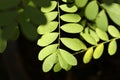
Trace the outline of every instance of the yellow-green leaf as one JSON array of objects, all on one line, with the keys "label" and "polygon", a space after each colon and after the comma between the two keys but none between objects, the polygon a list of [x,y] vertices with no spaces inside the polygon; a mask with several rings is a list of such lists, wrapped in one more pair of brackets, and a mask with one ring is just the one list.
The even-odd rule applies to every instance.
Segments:
[{"label": "yellow-green leaf", "polygon": [[95,49],[93,55],[94,60],[95,59],[99,59],[101,57],[104,50],[104,44],[102,43],[98,45]]},{"label": "yellow-green leaf", "polygon": [[96,26],[102,30],[105,31],[107,31],[108,27],[108,20],[106,14],[104,10],[100,11],[99,15],[98,13],[95,23],[96,21]]},{"label": "yellow-green leaf", "polygon": [[78,51],[82,49],[86,49],[86,45],[80,40],[76,38],[61,38],[62,43],[67,47],[75,51]]},{"label": "yellow-green leaf", "polygon": [[108,47],[108,51],[109,55],[114,55],[116,53],[117,49],[117,42],[114,40],[113,40],[109,43]]},{"label": "yellow-green leaf", "polygon": [[53,53],[57,50],[58,44],[54,44],[47,46],[41,50],[40,51],[38,55],[38,59],[41,60],[42,60],[48,56]]},{"label": "yellow-green leaf", "polygon": [[92,60],[93,52],[93,47],[92,47],[88,49],[84,55],[83,60],[83,61],[85,64],[90,62],[91,58]]},{"label": "yellow-green leaf", "polygon": [[61,19],[66,22],[78,22],[82,19],[81,18],[78,14],[63,14],[65,15],[61,15]]},{"label": "yellow-green leaf", "polygon": [[43,71],[46,72],[50,71],[55,63],[57,58],[56,54],[54,54],[56,53],[52,54],[45,59],[42,66]]},{"label": "yellow-green leaf", "polygon": [[37,44],[40,46],[46,46],[50,44],[56,40],[58,36],[58,33],[54,32],[55,33],[47,33],[42,36],[38,41]]},{"label": "yellow-green leaf", "polygon": [[94,1],[89,2],[85,9],[85,14],[86,18],[90,20],[94,20],[96,17],[98,13],[99,9],[97,2],[97,1],[94,0]]},{"label": "yellow-green leaf", "polygon": [[97,41],[95,42],[99,42],[100,39],[99,38],[96,32],[92,30],[90,30],[90,35]]},{"label": "yellow-green leaf", "polygon": [[58,22],[56,21],[51,21],[53,22],[48,22],[48,23],[44,25],[41,25],[37,28],[37,32],[40,34],[44,34],[49,33],[53,31],[57,28],[58,24]]},{"label": "yellow-green leaf", "polygon": [[98,28],[96,28],[96,32],[99,38],[104,41],[108,41],[109,40],[108,36],[106,32]]},{"label": "yellow-green leaf", "polygon": [[69,52],[62,49],[58,49],[60,50],[61,57],[70,65],[74,65],[73,66],[77,65],[77,59],[70,53]]},{"label": "yellow-green leaf", "polygon": [[66,32],[71,33],[78,33],[82,31],[83,30],[83,26],[79,25],[81,24],[71,23],[67,23],[69,24],[65,24],[61,26],[61,29]]},{"label": "yellow-green leaf", "polygon": [[75,3],[77,7],[81,8],[85,6],[88,1],[89,0],[75,0]]},{"label": "yellow-green leaf", "polygon": [[64,11],[65,12],[71,12],[72,13],[77,11],[78,10],[76,6],[75,5],[71,7],[69,7],[65,4],[61,4],[63,5],[60,5],[60,9]]},{"label": "yellow-green leaf", "polygon": [[58,72],[62,69],[59,62],[57,62],[54,67],[53,70],[54,72]]},{"label": "yellow-green leaf", "polygon": [[109,25],[108,30],[109,34],[113,37],[119,37],[120,36],[120,32],[119,31],[115,26],[111,25]]}]

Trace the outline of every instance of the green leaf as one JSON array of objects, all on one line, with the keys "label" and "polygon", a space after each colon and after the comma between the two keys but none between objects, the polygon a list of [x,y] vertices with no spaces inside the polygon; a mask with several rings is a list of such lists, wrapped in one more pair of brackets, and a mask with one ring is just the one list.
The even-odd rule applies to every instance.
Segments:
[{"label": "green leaf", "polygon": [[61,68],[65,69],[67,72],[69,68],[69,65],[63,58],[60,53],[60,52],[56,55],[58,55],[58,58]]},{"label": "green leaf", "polygon": [[96,32],[99,38],[104,41],[108,41],[109,40],[108,36],[106,32],[98,28],[96,28]]},{"label": "green leaf", "polygon": [[57,17],[58,13],[57,11],[51,11],[53,12],[45,13],[46,19],[47,17],[47,22],[53,21],[56,17]]},{"label": "green leaf", "polygon": [[51,5],[48,7],[41,7],[41,11],[44,12],[49,12],[55,9],[57,5],[57,2],[55,1],[51,1]]},{"label": "green leaf", "polygon": [[16,6],[20,3],[21,0],[0,0],[0,10],[3,10],[12,8]]},{"label": "green leaf", "polygon": [[59,62],[57,62],[54,67],[54,69],[53,67],[54,72],[58,72],[62,69]]},{"label": "green leaf", "polygon": [[116,53],[117,49],[117,42],[114,40],[113,40],[109,43],[108,47],[108,51],[109,55],[114,55]]},{"label": "green leaf", "polygon": [[58,36],[58,33],[54,32],[55,33],[47,33],[42,36],[38,41],[37,44],[40,46],[46,46],[50,44],[56,40]]},{"label": "green leaf", "polygon": [[53,31],[57,28],[58,24],[58,22],[56,21],[51,21],[53,22],[48,22],[48,23],[44,25],[41,25],[37,28],[37,32],[40,34],[44,34],[49,33]]},{"label": "green leaf", "polygon": [[96,41],[90,34],[81,32],[80,34],[85,40],[86,41],[90,44],[93,45],[97,45],[97,42]]},{"label": "green leaf", "polygon": [[90,29],[90,35],[97,41],[95,42],[99,42],[100,39],[99,38],[96,32]]},{"label": "green leaf", "polygon": [[0,28],[0,53],[3,53],[7,46],[7,40],[5,40],[2,36],[3,32]]},{"label": "green leaf", "polygon": [[77,65],[77,59],[70,53],[62,49],[58,49],[60,50],[61,57],[70,65],[74,65],[73,66]]},{"label": "green leaf", "polygon": [[71,23],[67,23],[69,24],[65,24],[61,26],[61,29],[66,32],[71,33],[78,33],[82,31],[83,30],[83,26],[79,25],[81,24]]},{"label": "green leaf", "polygon": [[60,5],[60,9],[65,12],[71,12],[72,13],[77,11],[78,10],[76,6],[75,5],[71,7],[69,7],[65,4],[61,4],[63,5]]},{"label": "green leaf", "polygon": [[57,57],[55,53],[53,54],[52,54],[46,58],[44,62],[43,61],[43,65],[42,68],[44,72],[47,72],[51,70],[56,61]]},{"label": "green leaf", "polygon": [[77,7],[81,8],[85,6],[87,4],[88,0],[75,0],[75,3]]},{"label": "green leaf", "polygon": [[92,58],[93,52],[93,47],[92,47],[88,49],[85,54],[83,58],[83,62],[86,64],[87,63],[89,63]]},{"label": "green leaf", "polygon": [[99,9],[97,2],[95,0],[90,2],[89,2],[85,9],[85,14],[86,18],[90,20],[94,20],[96,17],[98,13]]},{"label": "green leaf", "polygon": [[107,31],[108,27],[108,22],[107,15],[106,15],[104,10],[102,10],[98,15],[95,22],[96,22],[96,26],[102,30],[105,31]]},{"label": "green leaf", "polygon": [[119,37],[120,36],[120,32],[119,31],[115,26],[111,25],[109,25],[108,30],[109,34],[113,37]]},{"label": "green leaf", "polygon": [[95,49],[93,55],[94,60],[95,59],[99,59],[101,57],[104,50],[104,44],[102,43],[98,45]]},{"label": "green leaf", "polygon": [[75,51],[78,51],[82,49],[86,49],[86,45],[80,40],[76,38],[61,38],[62,43],[67,47]]},{"label": "green leaf", "polygon": [[39,60],[42,60],[48,56],[53,53],[57,50],[58,44],[51,44],[53,45],[49,45],[44,48],[39,52],[38,57]]},{"label": "green leaf", "polygon": [[120,27],[120,16],[119,18],[120,14],[119,15],[120,11],[120,7],[119,3],[112,3],[109,5],[104,3],[100,5],[107,11],[107,12],[109,16],[115,24],[119,25]]},{"label": "green leaf", "polygon": [[78,14],[63,14],[65,15],[61,15],[61,19],[66,22],[78,22],[82,19],[81,18]]}]

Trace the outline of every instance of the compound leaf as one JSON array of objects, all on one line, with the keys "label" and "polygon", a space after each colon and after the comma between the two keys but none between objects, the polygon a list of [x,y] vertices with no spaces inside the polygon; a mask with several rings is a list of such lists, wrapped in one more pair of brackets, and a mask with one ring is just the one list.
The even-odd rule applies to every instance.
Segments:
[{"label": "compound leaf", "polygon": [[71,33],[78,33],[82,31],[83,30],[83,26],[79,25],[81,24],[71,23],[67,23],[69,24],[65,24],[61,26],[61,29],[66,32]]},{"label": "compound leaf", "polygon": [[80,40],[76,38],[61,38],[62,43],[67,47],[75,51],[78,51],[82,49],[86,49],[86,45]]},{"label": "compound leaf", "polygon": [[104,50],[104,44],[102,42],[101,44],[97,44],[99,45],[95,48],[93,55],[94,60],[95,59],[99,59],[101,57]]},{"label": "compound leaf", "polygon": [[109,43],[108,47],[108,51],[109,55],[114,55],[116,53],[117,49],[117,42],[114,40],[113,40]]},{"label": "compound leaf", "polygon": [[54,32],[55,33],[47,33],[42,36],[38,41],[37,44],[40,46],[46,46],[50,44],[56,40],[58,36],[58,33]]},{"label": "compound leaf", "polygon": [[61,15],[61,19],[66,22],[78,22],[82,19],[81,18],[78,14],[63,14],[65,15]]}]

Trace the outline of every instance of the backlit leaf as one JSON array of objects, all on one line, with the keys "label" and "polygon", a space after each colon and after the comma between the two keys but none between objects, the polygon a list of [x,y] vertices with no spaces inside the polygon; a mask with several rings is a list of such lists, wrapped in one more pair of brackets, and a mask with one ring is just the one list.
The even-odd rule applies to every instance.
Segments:
[{"label": "backlit leaf", "polygon": [[61,15],[61,19],[66,22],[78,22],[82,19],[81,18],[78,14],[63,14],[65,15]]},{"label": "backlit leaf", "polygon": [[0,53],[3,53],[7,46],[7,40],[4,39],[2,35],[3,32],[0,28]]},{"label": "backlit leaf", "polygon": [[120,36],[120,32],[119,31],[115,26],[111,25],[109,25],[108,30],[109,34],[113,37],[119,37]]},{"label": "backlit leaf", "polygon": [[92,60],[93,52],[93,47],[92,47],[88,49],[84,55],[83,60],[83,61],[85,64],[90,62],[91,58]]},{"label": "backlit leaf", "polygon": [[112,20],[113,22],[120,26],[120,17],[118,16],[120,16],[119,12],[120,14],[120,7],[119,3],[111,3],[110,5],[103,3],[101,6],[105,9]]},{"label": "backlit leaf", "polygon": [[44,12],[49,12],[55,9],[57,5],[57,2],[55,1],[51,1],[51,5],[48,7],[41,7],[41,11]]},{"label": "backlit leaf", "polygon": [[77,61],[75,57],[70,53],[62,49],[60,49],[60,53],[62,58],[70,65],[74,65],[73,66],[77,65]]},{"label": "backlit leaf", "polygon": [[61,38],[62,43],[67,47],[75,51],[78,51],[82,49],[86,49],[86,45],[80,40],[76,38]]},{"label": "backlit leaf", "polygon": [[104,10],[102,10],[98,15],[96,19],[96,26],[102,30],[107,31],[108,27],[108,20]]},{"label": "backlit leaf", "polygon": [[61,28],[63,31],[70,33],[78,33],[82,31],[83,30],[83,26],[79,25],[81,24],[71,23],[67,23],[69,24],[62,25]]},{"label": "backlit leaf", "polygon": [[89,0],[75,0],[75,5],[76,3],[77,7],[81,8],[85,6],[88,1]]},{"label": "backlit leaf", "polygon": [[51,11],[53,12],[45,13],[46,19],[47,17],[47,22],[49,22],[53,20],[57,17],[58,13],[57,11]]},{"label": "backlit leaf", "polygon": [[100,39],[99,38],[96,32],[92,30],[90,30],[90,35],[97,41],[95,42],[99,42]]},{"label": "backlit leaf", "polygon": [[53,67],[54,72],[58,72],[62,69],[59,62],[57,62],[54,67],[54,69]]},{"label": "backlit leaf", "polygon": [[77,11],[78,10],[76,6],[75,5],[71,7],[69,7],[65,4],[61,4],[63,5],[60,5],[60,9],[64,11],[65,12],[71,12],[72,13]]},{"label": "backlit leaf", "polygon": [[40,46],[46,46],[50,44],[56,40],[58,36],[58,33],[54,33],[56,32],[52,33],[47,33],[42,36],[38,41],[37,44]]},{"label": "backlit leaf", "polygon": [[57,58],[55,53],[53,54],[52,54],[49,56],[44,60],[42,68],[44,72],[47,72],[51,70],[56,61],[56,57]]},{"label": "backlit leaf", "polygon": [[113,40],[109,43],[108,47],[108,51],[109,55],[114,55],[116,53],[117,49],[117,42],[114,40]]},{"label": "backlit leaf", "polygon": [[86,41],[90,44],[95,45],[97,45],[97,42],[90,34],[81,32],[80,34],[85,40]]},{"label": "backlit leaf", "polygon": [[98,45],[95,49],[93,55],[94,60],[95,59],[99,59],[101,57],[104,50],[104,44],[102,43]]},{"label": "backlit leaf", "polygon": [[96,32],[98,36],[101,40],[105,41],[109,40],[108,36],[106,32],[98,28],[96,28]]},{"label": "backlit leaf", "polygon": [[96,17],[98,13],[99,9],[97,2],[95,0],[90,2],[89,2],[87,6],[86,5],[85,14],[86,18],[90,20],[94,20]]},{"label": "backlit leaf", "polygon": [[49,33],[53,31],[57,28],[58,24],[58,22],[56,21],[51,21],[53,22],[48,22],[48,23],[44,25],[41,25],[37,28],[37,32],[40,34],[44,34]]},{"label": "backlit leaf", "polygon": [[58,44],[54,44],[47,46],[41,50],[40,51],[38,55],[38,59],[41,60],[42,60],[48,56],[53,53],[57,50]]}]

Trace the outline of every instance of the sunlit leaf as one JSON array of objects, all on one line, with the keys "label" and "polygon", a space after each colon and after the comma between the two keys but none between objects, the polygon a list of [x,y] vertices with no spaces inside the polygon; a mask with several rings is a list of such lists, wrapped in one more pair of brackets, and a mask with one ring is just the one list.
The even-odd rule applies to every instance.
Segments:
[{"label": "sunlit leaf", "polygon": [[90,44],[95,45],[97,45],[97,42],[90,34],[81,32],[80,34],[84,39],[86,41]]},{"label": "sunlit leaf", "polygon": [[85,6],[88,1],[89,0],[75,0],[75,5],[76,3],[77,7],[81,8]]},{"label": "sunlit leaf", "polygon": [[7,46],[7,40],[2,37],[3,32],[0,28],[0,53],[3,53]]},{"label": "sunlit leaf", "polygon": [[114,40],[113,40],[109,43],[108,47],[108,51],[109,55],[114,55],[116,53],[117,49],[117,42]]},{"label": "sunlit leaf", "polygon": [[95,42],[99,42],[100,39],[99,38],[96,32],[92,30],[90,30],[90,35],[97,41]]},{"label": "sunlit leaf", "polygon": [[46,19],[47,17],[47,22],[49,22],[53,20],[57,17],[58,13],[57,11],[51,11],[53,12],[45,13]]},{"label": "sunlit leaf", "polygon": [[57,56],[55,55],[57,54],[52,54],[49,56],[44,60],[42,68],[44,72],[47,72],[51,70],[56,61]]},{"label": "sunlit leaf", "polygon": [[120,14],[119,15],[120,11],[120,7],[119,3],[112,3],[109,5],[104,3],[100,5],[105,9],[112,20],[113,22],[120,26],[120,16],[119,18]]},{"label": "sunlit leaf", "polygon": [[84,55],[83,60],[83,61],[85,64],[90,62],[91,58],[92,60],[93,52],[93,47],[92,47],[88,49]]},{"label": "sunlit leaf", "polygon": [[58,33],[54,33],[56,32],[52,33],[47,33],[42,36],[38,41],[37,44],[40,46],[46,46],[50,44],[56,40],[58,36]]},{"label": "sunlit leaf", "polygon": [[55,9],[57,5],[57,2],[55,1],[51,1],[51,5],[48,7],[41,7],[41,11],[44,12],[49,12]]},{"label": "sunlit leaf", "polygon": [[56,55],[58,55],[58,58],[61,68],[65,69],[67,71],[69,67],[69,65],[63,58],[60,53]]},{"label": "sunlit leaf", "polygon": [[47,46],[41,50],[40,51],[38,55],[38,59],[41,60],[42,60],[48,56],[53,53],[57,50],[58,44],[54,44]]},{"label": "sunlit leaf", "polygon": [[65,15],[61,15],[61,19],[66,22],[78,22],[82,19],[81,18],[78,14],[63,14]]},{"label": "sunlit leaf", "polygon": [[78,10],[76,6],[75,5],[71,7],[68,7],[67,4],[62,4],[61,6],[60,4],[60,9],[64,11],[65,12],[72,12],[72,13],[77,11]]},{"label": "sunlit leaf", "polygon": [[61,38],[62,43],[67,47],[75,51],[78,51],[82,49],[86,49],[86,45],[80,40],[76,38]]},{"label": "sunlit leaf", "polygon": [[90,20],[94,20],[96,17],[98,13],[99,9],[97,2],[97,1],[94,0],[94,1],[89,2],[87,6],[86,5],[85,14],[86,18]]},{"label": "sunlit leaf", "polygon": [[69,24],[62,25],[61,28],[63,31],[70,33],[78,33],[82,31],[83,30],[83,26],[79,25],[81,24],[71,23],[67,23]]},{"label": "sunlit leaf", "polygon": [[40,34],[44,34],[49,33],[53,31],[57,28],[58,24],[58,22],[56,21],[51,21],[53,22],[48,22],[48,23],[44,25],[41,25],[37,28],[37,32]]},{"label": "sunlit leaf", "polygon": [[120,33],[118,29],[114,26],[113,25],[109,25],[108,30],[109,34],[114,37],[119,37],[120,35]]},{"label": "sunlit leaf", "polygon": [[104,10],[102,10],[98,15],[96,19],[96,26],[102,30],[107,31],[108,27],[108,20]]},{"label": "sunlit leaf", "polygon": [[102,43],[98,45],[95,49],[93,55],[94,60],[95,59],[99,59],[101,57],[104,50],[104,44]]},{"label": "sunlit leaf", "polygon": [[59,62],[57,62],[54,67],[54,69],[53,67],[54,72],[58,72],[62,69]]},{"label": "sunlit leaf", "polygon": [[108,41],[109,40],[108,36],[106,32],[98,28],[96,28],[96,32],[99,38],[104,41]]},{"label": "sunlit leaf", "polygon": [[70,53],[69,52],[62,49],[60,49],[60,53],[62,57],[69,65],[73,65],[73,66],[77,65],[77,59]]}]

